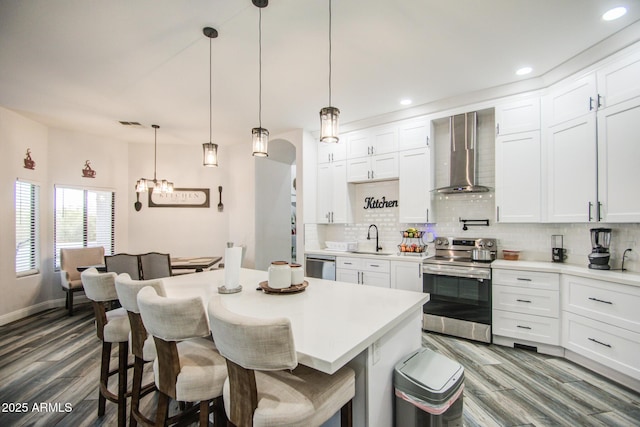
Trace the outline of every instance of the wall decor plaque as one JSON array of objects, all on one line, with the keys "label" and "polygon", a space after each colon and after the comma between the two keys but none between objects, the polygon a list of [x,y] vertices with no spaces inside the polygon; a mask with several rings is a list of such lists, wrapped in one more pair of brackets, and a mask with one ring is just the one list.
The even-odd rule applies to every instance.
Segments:
[{"label": "wall decor plaque", "polygon": [[177,188],[171,193],[154,193],[153,191],[149,191],[148,200],[148,207],[182,207],[205,208],[210,208],[210,201],[209,188]]}]

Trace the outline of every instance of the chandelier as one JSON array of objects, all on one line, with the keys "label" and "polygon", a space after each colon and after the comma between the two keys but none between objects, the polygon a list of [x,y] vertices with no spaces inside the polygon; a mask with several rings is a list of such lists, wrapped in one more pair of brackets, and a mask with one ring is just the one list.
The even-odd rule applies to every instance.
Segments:
[{"label": "chandelier", "polygon": [[154,128],[154,172],[153,179],[141,178],[136,182],[135,188],[137,193],[147,192],[147,191],[151,190],[155,193],[172,193],[174,189],[174,183],[163,179],[161,180],[157,179],[156,169],[157,163],[157,130],[160,126],[155,124],[151,126]]}]

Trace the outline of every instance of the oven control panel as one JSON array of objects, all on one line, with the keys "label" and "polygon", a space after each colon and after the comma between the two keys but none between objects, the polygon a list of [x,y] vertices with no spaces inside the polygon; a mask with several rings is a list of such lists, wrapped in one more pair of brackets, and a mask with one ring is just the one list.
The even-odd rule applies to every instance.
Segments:
[{"label": "oven control panel", "polygon": [[476,248],[481,249],[488,249],[494,252],[497,248],[497,241],[493,238],[467,238],[445,237],[437,237],[435,241],[435,250],[471,250]]}]

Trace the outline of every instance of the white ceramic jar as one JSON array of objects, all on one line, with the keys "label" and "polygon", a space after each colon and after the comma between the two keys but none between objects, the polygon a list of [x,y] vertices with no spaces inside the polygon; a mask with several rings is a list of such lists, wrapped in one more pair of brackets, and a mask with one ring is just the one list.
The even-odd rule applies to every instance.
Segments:
[{"label": "white ceramic jar", "polygon": [[282,289],[290,287],[291,283],[291,269],[287,261],[275,261],[271,263],[268,269],[268,286],[273,289]]},{"label": "white ceramic jar", "polygon": [[292,263],[291,265],[290,263],[291,273],[291,280],[290,282],[292,286],[295,285],[299,285],[303,283],[304,281],[304,271],[302,265],[294,263]]}]

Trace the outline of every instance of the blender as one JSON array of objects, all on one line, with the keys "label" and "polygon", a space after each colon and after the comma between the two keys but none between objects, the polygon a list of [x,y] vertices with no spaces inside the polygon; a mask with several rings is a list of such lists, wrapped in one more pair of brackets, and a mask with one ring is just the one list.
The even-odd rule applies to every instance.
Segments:
[{"label": "blender", "polygon": [[588,267],[591,269],[606,270],[610,269],[609,263],[610,257],[609,251],[611,235],[611,228],[594,228],[589,230],[591,234],[592,252],[588,256],[590,262]]}]

